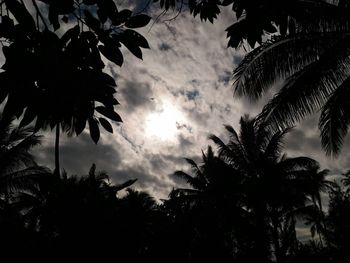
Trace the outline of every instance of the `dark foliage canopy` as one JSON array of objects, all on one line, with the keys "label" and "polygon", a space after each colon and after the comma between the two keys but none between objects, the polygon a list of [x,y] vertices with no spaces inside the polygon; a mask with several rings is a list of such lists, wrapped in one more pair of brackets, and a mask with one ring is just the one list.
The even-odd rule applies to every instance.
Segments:
[{"label": "dark foliage canopy", "polygon": [[0,75],[1,86],[0,95],[1,102],[7,98],[4,115],[13,115],[18,118],[22,117],[20,125],[24,126],[35,120],[35,131],[48,127],[52,129],[60,123],[64,131],[80,135],[88,122],[91,137],[96,144],[100,136],[99,124],[109,132],[114,132],[109,121],[122,122],[121,116],[114,111],[114,107],[120,103],[114,98],[116,84],[114,78],[104,71],[106,61],[103,57],[119,66],[123,65],[123,56],[120,50],[122,44],[135,56],[142,59],[142,53],[141,48],[149,48],[147,40],[133,29],[146,26],[150,20],[149,16],[141,14],[133,15],[131,10],[119,10],[113,0],[95,1],[75,1],[71,0],[61,1],[37,0],[29,1],[7,0],[1,2],[1,11],[0,36],[3,46],[3,52],[6,60]]}]

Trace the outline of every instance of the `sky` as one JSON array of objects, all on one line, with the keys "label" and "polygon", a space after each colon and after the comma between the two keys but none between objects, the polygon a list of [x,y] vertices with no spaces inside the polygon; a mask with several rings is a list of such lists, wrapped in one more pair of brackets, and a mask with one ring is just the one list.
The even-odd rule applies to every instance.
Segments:
[{"label": "sky", "polygon": [[[121,183],[131,179],[139,179],[132,187],[148,192],[158,200],[166,199],[173,188],[186,187],[185,183],[172,174],[177,170],[190,171],[184,158],[190,158],[200,163],[202,151],[212,144],[208,139],[209,134],[214,134],[227,141],[224,125],[228,124],[239,130],[239,120],[245,113],[253,117],[259,113],[263,106],[273,94],[272,92],[259,101],[252,103],[247,99],[234,97],[232,74],[234,69],[246,54],[246,50],[236,50],[228,48],[225,29],[236,20],[229,6],[222,9],[218,19],[213,23],[203,22],[184,11],[176,19],[169,21],[176,14],[170,13],[154,21],[160,10],[147,10],[153,19],[148,26],[137,31],[147,38],[150,46],[149,50],[143,50],[143,60],[139,60],[126,49],[122,49],[125,61],[121,68],[109,62],[105,70],[114,77],[117,83],[117,92],[116,97],[120,103],[116,109],[123,119],[122,125],[114,123],[114,134],[102,132],[100,141],[95,146],[86,129],[79,137],[61,136],[60,156],[62,168],[69,174],[85,175],[94,162],[98,170],[108,172],[113,183]],[[345,142],[342,153],[336,160],[326,156],[321,148],[317,123],[319,115],[315,114],[300,123],[287,135],[285,151],[289,156],[308,156],[320,162],[322,168],[330,169],[330,179],[350,168],[349,137]],[[54,133],[45,132],[41,146],[35,149],[35,155],[39,164],[54,168]],[[116,3],[137,12],[143,9],[145,0],[120,0]],[[309,230],[302,225],[298,225],[298,235],[301,240],[310,238]]]},{"label": "sky", "polygon": [[[259,112],[269,96],[258,102],[250,103],[248,99],[234,97],[232,86],[232,71],[243,58],[245,51],[228,48],[225,29],[236,20],[230,8],[222,8],[222,13],[214,24],[201,22],[198,18],[194,18],[187,12],[181,13],[175,20],[165,21],[175,15],[173,13],[151,22],[147,27],[137,31],[146,36],[151,48],[143,51],[143,60],[136,59],[126,48],[122,50],[125,57],[125,63],[121,68],[109,63],[105,70],[116,78],[117,86],[116,97],[120,103],[116,111],[122,116],[123,124],[114,124],[114,134],[103,132],[99,142],[96,146],[90,138],[87,130],[78,137],[68,137],[62,136],[60,152],[61,156],[61,166],[70,174],[86,174],[93,162],[99,170],[107,171],[114,183],[121,183],[127,180],[137,178],[135,188],[147,191],[158,199],[167,198],[172,188],[185,186],[184,182],[171,175],[177,170],[189,171],[184,156],[200,162],[201,150],[205,151],[210,143],[208,136],[213,133],[227,142],[227,137],[223,125],[228,124],[237,129],[240,117],[246,113],[253,117]],[[320,162],[322,167],[330,169],[333,176],[350,168],[350,156],[346,150],[350,144],[348,139],[339,158],[333,159],[325,156],[321,149],[316,114],[298,124],[286,138],[286,151],[289,156],[308,156]],[[36,149],[37,163],[54,168],[54,133],[47,133],[43,139],[42,147]],[[118,1],[126,6],[137,11],[142,9],[143,1]],[[150,10],[151,15],[154,19],[158,13]]]}]

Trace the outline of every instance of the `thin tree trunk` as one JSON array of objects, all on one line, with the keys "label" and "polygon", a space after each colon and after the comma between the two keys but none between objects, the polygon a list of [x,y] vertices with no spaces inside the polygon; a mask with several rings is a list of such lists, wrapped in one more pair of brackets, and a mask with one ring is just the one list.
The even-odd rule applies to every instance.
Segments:
[{"label": "thin tree trunk", "polygon": [[[320,211],[322,218],[320,224],[321,224],[323,229],[322,230],[325,231],[326,229],[324,214],[322,204],[322,200],[319,192],[317,197]],[[321,246],[323,247],[323,244],[321,229],[318,229],[318,233],[320,241]]]},{"label": "thin tree trunk", "polygon": [[261,207],[261,204],[256,204],[255,207],[256,224],[257,230],[256,228],[257,233],[256,240],[256,248],[257,258],[259,258],[262,263],[270,262],[270,252],[268,232],[265,220],[264,208]]},{"label": "thin tree trunk", "polygon": [[60,174],[60,170],[59,153],[59,145],[60,129],[60,124],[59,122],[56,126],[56,130],[55,145],[55,169],[54,174],[59,176]]},{"label": "thin tree trunk", "polygon": [[272,234],[274,246],[274,250],[276,261],[278,263],[283,263],[284,261],[284,257],[281,246],[280,245],[279,231],[279,227],[280,223],[278,217],[275,213],[273,213],[272,218],[272,229],[273,233]]}]

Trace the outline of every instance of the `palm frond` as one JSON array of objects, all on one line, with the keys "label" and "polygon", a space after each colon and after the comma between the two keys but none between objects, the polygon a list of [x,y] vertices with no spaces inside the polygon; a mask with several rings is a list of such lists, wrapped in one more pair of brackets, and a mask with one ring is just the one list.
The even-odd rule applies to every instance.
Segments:
[{"label": "palm frond", "polygon": [[242,146],[238,140],[231,141],[227,144],[224,143],[221,139],[214,135],[210,135],[209,137],[218,147],[219,158],[226,162],[235,168],[242,169],[246,168],[248,165],[244,156],[244,150]]},{"label": "palm frond", "polygon": [[179,189],[175,189],[171,192],[171,196],[174,197],[181,197],[186,196],[187,198],[191,197],[195,197],[196,198],[200,192],[198,190],[186,188],[177,188]]},{"label": "palm frond", "polygon": [[307,34],[302,33],[294,35],[282,37],[274,37],[249,53],[245,57],[234,71],[234,82],[233,86],[237,95],[242,96],[247,96],[254,100],[259,99],[277,80],[286,78],[318,59],[320,55],[324,53],[325,48],[329,46],[334,40],[331,33],[327,38],[323,33]]},{"label": "palm frond", "polygon": [[350,186],[350,170],[348,170],[348,171],[342,174],[343,177],[345,177],[341,179],[341,183],[346,187]]},{"label": "palm frond", "polygon": [[231,154],[231,150],[220,138],[213,134],[211,134],[210,136],[209,134],[209,139],[215,143],[218,148],[219,156],[220,157],[221,157],[226,154]]},{"label": "palm frond", "polygon": [[305,67],[287,79],[286,83],[280,91],[264,108],[259,117],[270,122],[273,128],[293,126],[295,122],[310,114],[315,112],[323,106],[329,97],[336,89],[349,75],[348,68],[350,65],[350,50],[349,46],[350,42],[350,36],[343,39],[330,49],[317,61]]},{"label": "palm frond", "polygon": [[111,189],[116,192],[120,191],[128,187],[129,187],[134,184],[137,180],[138,179],[131,179],[133,180],[129,180],[121,184],[110,186],[108,187]]},{"label": "palm frond", "polygon": [[201,181],[194,177],[182,171],[177,171],[173,173],[175,174],[174,175],[186,181],[189,185],[195,189],[201,189],[202,187],[201,183],[199,182]]},{"label": "palm frond", "polygon": [[190,164],[193,171],[196,173],[200,172],[200,169],[194,160],[188,158],[184,158],[188,164]]},{"label": "palm frond", "polygon": [[229,132],[229,136],[231,141],[238,144],[240,143],[239,138],[239,136],[235,129],[232,126],[228,125],[224,125],[225,129]]},{"label": "palm frond", "polygon": [[4,174],[0,176],[0,192],[4,191],[6,190],[11,192],[12,191],[16,190],[25,189],[29,186],[29,187],[36,182],[43,176],[47,176],[50,172],[48,168],[40,166],[32,166],[34,167],[29,167],[22,170],[18,170],[14,172],[8,174]]},{"label": "palm frond", "polygon": [[23,169],[25,167],[35,166],[37,165],[33,158],[31,154],[27,152],[22,152],[10,151],[3,154],[0,157],[0,174],[4,174],[11,173],[19,169]]},{"label": "palm frond", "polygon": [[239,138],[242,146],[242,150],[243,150],[241,154],[245,155],[246,159],[251,161],[255,161],[255,157],[258,152],[259,152],[257,148],[257,137],[255,124],[255,120],[250,118],[246,115],[240,119],[240,131]]},{"label": "palm frond", "polygon": [[270,159],[277,160],[278,157],[280,156],[283,145],[283,140],[284,136],[293,128],[287,128],[283,130],[275,133],[268,142],[268,143],[265,149],[264,150],[264,156],[266,159]]},{"label": "palm frond", "polygon": [[298,32],[303,32],[307,33],[314,32],[340,32],[349,31],[350,27],[348,14],[346,9],[339,1],[329,0],[323,1],[313,0],[311,1],[298,1],[297,0],[298,4],[293,3],[293,9],[291,10],[291,14],[295,20]]},{"label": "palm frond", "polygon": [[319,165],[317,161],[308,157],[295,157],[293,158],[288,158],[278,163],[278,166],[282,168],[282,170],[287,171],[292,171],[305,170],[307,171],[314,168],[314,167]]},{"label": "palm frond", "polygon": [[319,128],[321,132],[321,142],[326,154],[335,156],[339,154],[341,146],[343,145],[344,138],[348,131],[348,127],[350,123],[350,77],[345,81],[337,88],[323,107],[321,113],[319,121]]}]

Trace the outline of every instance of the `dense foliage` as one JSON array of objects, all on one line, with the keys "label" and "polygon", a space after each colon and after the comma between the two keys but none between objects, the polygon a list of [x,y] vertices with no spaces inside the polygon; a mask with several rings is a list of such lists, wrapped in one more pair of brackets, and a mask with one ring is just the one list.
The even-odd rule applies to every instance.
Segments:
[{"label": "dense foliage", "polygon": [[[302,259],[316,260],[321,258],[323,262],[343,262],[349,257],[348,240],[350,196],[349,191],[349,173],[345,174],[341,185],[326,180],[327,170],[320,171],[317,161],[306,157],[288,158],[282,154],[283,138],[288,130],[275,133],[255,119],[244,117],[241,121],[241,129],[238,133],[230,126],[226,126],[230,140],[226,143],[214,135],[210,136],[218,147],[217,154],[210,146],[203,156],[202,163],[198,164],[190,159],[186,159],[191,168],[191,173],[178,171],[173,174],[187,181],[188,188],[174,189],[166,200],[158,202],[147,193],[129,188],[137,180],[131,180],[119,185],[111,183],[107,174],[96,170],[93,164],[88,174],[82,176],[52,173],[47,169],[37,166],[28,150],[39,140],[26,132],[27,128],[11,126],[11,121],[2,129],[1,146],[14,154],[0,154],[0,164],[12,164],[9,168],[1,170],[0,207],[0,245],[3,257],[10,256],[15,259],[42,258],[44,251],[58,258],[75,257],[85,260],[97,255],[101,260],[118,255],[118,259],[135,261],[200,262],[208,260],[224,262],[298,262]],[[311,232],[309,244],[298,241],[297,225],[301,222],[308,224]],[[327,214],[322,208],[320,195],[328,194],[330,202]],[[7,162],[10,157],[20,162]],[[14,144],[9,138],[20,141]],[[7,175],[10,168],[14,175]],[[16,151],[17,147],[27,151]]]},{"label": "dense foliage", "polygon": [[[278,77],[289,77],[284,88],[267,106],[259,118],[242,117],[239,132],[230,126],[225,126],[230,136],[227,143],[213,134],[210,138],[218,149],[209,146],[200,165],[188,158],[192,173],[178,171],[173,174],[185,180],[189,187],[174,189],[167,200],[158,203],[150,194],[129,188],[136,180],[130,180],[118,186],[110,182],[108,174],[97,171],[93,164],[88,174],[80,176],[61,173],[58,160],[58,146],[60,129],[71,134],[79,135],[88,123],[91,137],[96,144],[100,136],[99,124],[109,132],[114,132],[110,121],[121,122],[121,118],[114,108],[119,103],[114,97],[116,82],[104,68],[107,60],[121,67],[124,59],[120,49],[122,44],[135,56],[142,59],[142,48],[149,48],[147,40],[133,29],[146,26],[151,18],[143,14],[134,14],[129,10],[119,10],[114,0],[67,0],[61,1],[39,0],[5,0],[0,3],[0,35],[5,62],[0,73],[0,99],[5,105],[0,122],[0,249],[3,257],[28,259],[32,256],[38,259],[48,253],[54,258],[78,257],[82,259],[98,256],[101,261],[106,257],[113,257],[117,260],[168,262],[300,262],[306,260],[324,262],[349,262],[350,179],[348,171],[339,182],[326,181],[327,170],[320,170],[320,165],[313,159],[306,157],[289,158],[282,153],[284,136],[289,130],[288,125],[323,106],[320,124],[326,151],[337,152],[347,131],[349,122],[348,105],[349,60],[348,15],[349,6],[346,1],[291,0],[283,2],[275,0],[244,1],[226,0],[149,0],[166,10],[188,8],[193,15],[214,23],[222,7],[231,5],[237,19],[227,30],[229,39],[228,46],[236,48],[246,41],[254,50],[247,55],[235,72],[237,92],[258,99]],[[56,170],[52,172],[36,163],[29,150],[41,140],[34,132],[48,127],[56,130]],[[297,238],[298,223],[305,223],[310,228],[310,241],[302,243]],[[329,200],[328,210],[323,207],[322,196],[327,196]],[[15,117],[21,120],[18,127],[12,123]],[[275,34],[265,41],[266,33]],[[29,123],[34,123],[34,128],[27,128]],[[334,119],[338,112],[341,118]]]},{"label": "dense foliage", "polygon": [[122,44],[136,56],[142,60],[142,53],[141,48],[149,48],[147,40],[133,29],[145,26],[149,23],[151,17],[141,14],[133,15],[131,11],[126,9],[119,11],[113,0],[95,1],[41,1],[37,0],[29,1],[6,0],[1,2],[0,11],[0,33],[5,61],[0,74],[1,87],[0,102],[7,98],[4,115],[14,115],[19,118],[24,114],[20,124],[26,125],[35,120],[35,130],[61,125],[64,131],[79,135],[88,123],[92,139],[97,143],[100,136],[99,125],[109,132],[113,132],[112,126],[109,121],[122,122],[121,118],[114,110],[114,106],[119,103],[114,97],[116,82],[109,72],[104,71],[105,63],[101,56],[120,66],[123,64],[123,56],[120,50]]}]

